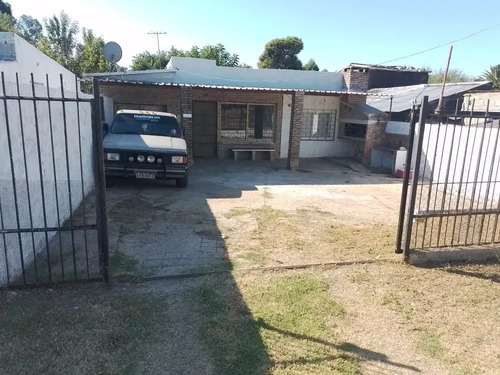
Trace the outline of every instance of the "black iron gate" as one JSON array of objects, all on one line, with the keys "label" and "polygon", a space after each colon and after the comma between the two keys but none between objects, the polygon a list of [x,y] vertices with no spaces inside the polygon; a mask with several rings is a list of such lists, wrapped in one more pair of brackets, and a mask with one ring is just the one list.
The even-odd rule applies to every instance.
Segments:
[{"label": "black iron gate", "polygon": [[27,77],[1,72],[2,102],[0,113],[0,286],[35,285],[56,282],[95,280],[109,281],[108,270],[108,241],[99,93],[98,82],[94,81],[94,95],[80,94],[78,78],[71,82],[66,82],[62,74],[56,78],[31,74]]},{"label": "black iron gate", "polygon": [[409,258],[412,249],[428,250],[440,248],[459,248],[481,245],[492,245],[500,243],[500,227],[499,223],[500,205],[500,113],[489,112],[489,101],[482,111],[474,111],[474,104],[466,111],[459,107],[459,100],[453,113],[433,114],[427,97],[424,97],[419,106],[415,105],[412,111],[410,126],[410,136],[403,183],[399,224],[396,248],[396,253],[404,253],[405,259]]}]

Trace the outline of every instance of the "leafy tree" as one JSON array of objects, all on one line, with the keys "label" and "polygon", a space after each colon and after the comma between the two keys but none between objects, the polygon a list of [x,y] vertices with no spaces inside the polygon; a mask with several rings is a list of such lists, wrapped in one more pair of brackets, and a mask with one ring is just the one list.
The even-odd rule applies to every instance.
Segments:
[{"label": "leafy tree", "polygon": [[38,40],[40,41],[38,46],[40,50],[52,58],[65,67],[70,70],[75,71],[75,60],[74,55],[77,44],[77,37],[79,29],[77,22],[72,21],[68,15],[63,10],[58,17],[55,15],[48,19],[44,19],[46,35]]},{"label": "leafy tree", "polygon": [[10,3],[6,2],[2,0],[0,0],[0,13],[6,14],[12,17],[12,11]]},{"label": "leafy tree", "polygon": [[250,65],[245,63],[241,63],[237,65],[239,66],[237,67],[244,68],[250,68],[251,70],[252,66]]},{"label": "leafy tree", "polygon": [[495,89],[500,89],[500,63],[499,65],[493,66],[491,66],[488,71],[487,69],[483,74],[483,78],[487,80],[492,82],[494,90]]},{"label": "leafy tree", "polygon": [[0,32],[16,32],[15,21],[15,19],[10,15],[6,13],[0,13]]},{"label": "leafy tree", "polygon": [[[472,81],[474,79],[459,69],[449,69],[446,81],[448,83],[452,83]],[[443,82],[445,74],[445,69],[439,69],[438,73],[433,73],[429,74],[429,78],[428,83],[431,84],[438,84]]]},{"label": "leafy tree", "polygon": [[145,70],[164,69],[168,63],[170,59],[169,54],[165,51],[160,51],[160,53],[152,53],[145,51],[134,56],[132,61],[131,70]]},{"label": "leafy tree", "polygon": [[152,53],[145,51],[133,57],[131,68],[133,70],[143,70],[164,69],[172,57],[187,57],[209,59],[215,60],[218,66],[238,66],[239,62],[239,56],[236,54],[232,54],[227,51],[224,45],[220,44],[215,45],[208,45],[201,48],[194,46],[189,50],[180,50],[173,47],[168,51],[160,51],[160,53]]},{"label": "leafy tree", "polygon": [[275,69],[289,69],[302,70],[302,62],[299,60],[297,55],[301,52],[304,46],[303,41],[297,37],[288,37],[286,38],[280,38],[274,39],[267,43],[263,53],[259,58],[259,62],[258,64],[259,68],[268,69],[270,68]]},{"label": "leafy tree", "polygon": [[43,30],[42,26],[38,20],[30,16],[26,15],[22,15],[19,19],[16,24],[16,28],[19,34],[24,38],[31,43],[36,45],[36,44],[42,35]]},{"label": "leafy tree", "polygon": [[76,48],[75,67],[76,73],[80,74],[94,72],[104,72],[111,71],[116,69],[112,64],[105,59],[103,53],[103,48],[105,43],[102,37],[96,37],[92,30],[83,28],[82,31],[82,36],[83,42],[78,44]]},{"label": "leafy tree", "polygon": [[304,63],[303,69],[306,70],[319,71],[319,68],[314,59],[310,59],[305,65]]}]

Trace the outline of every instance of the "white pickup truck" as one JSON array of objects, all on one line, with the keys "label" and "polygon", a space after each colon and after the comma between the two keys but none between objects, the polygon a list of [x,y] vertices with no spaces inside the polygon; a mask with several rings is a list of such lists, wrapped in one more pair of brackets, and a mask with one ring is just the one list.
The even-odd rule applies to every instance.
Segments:
[{"label": "white pickup truck", "polygon": [[104,123],[104,131],[105,135],[103,143],[106,176],[115,176],[132,177],[140,179],[175,179],[178,187],[186,188],[188,181],[188,156],[186,144],[179,125],[176,116],[170,113],[141,110],[128,110],[124,109],[117,112],[110,127]]}]

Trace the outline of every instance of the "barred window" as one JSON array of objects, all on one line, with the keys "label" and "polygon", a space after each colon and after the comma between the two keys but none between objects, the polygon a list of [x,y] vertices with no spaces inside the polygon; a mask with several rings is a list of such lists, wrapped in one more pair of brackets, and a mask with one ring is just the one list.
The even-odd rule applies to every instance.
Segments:
[{"label": "barred window", "polygon": [[336,120],[337,110],[330,111],[312,110],[304,110],[303,115],[303,123],[301,131],[301,140],[334,140],[335,134]]},{"label": "barred window", "polygon": [[221,138],[246,139],[256,139],[273,140],[274,136],[275,122],[275,105],[269,105],[233,104],[221,104]]}]

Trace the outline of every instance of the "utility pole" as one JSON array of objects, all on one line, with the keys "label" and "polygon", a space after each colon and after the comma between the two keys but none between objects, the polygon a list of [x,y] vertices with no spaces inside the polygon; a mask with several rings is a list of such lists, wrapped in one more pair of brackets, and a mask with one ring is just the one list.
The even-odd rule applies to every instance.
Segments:
[{"label": "utility pole", "polygon": [[156,35],[157,41],[158,54],[160,54],[160,50],[159,35],[165,35],[168,33],[166,32],[149,32],[146,34],[151,35]]},{"label": "utility pole", "polygon": [[438,105],[435,111],[436,114],[439,115],[443,113],[443,104],[444,91],[448,74],[453,50],[453,45],[451,45],[449,52],[449,54],[446,68],[442,86],[441,93],[439,99]]}]

